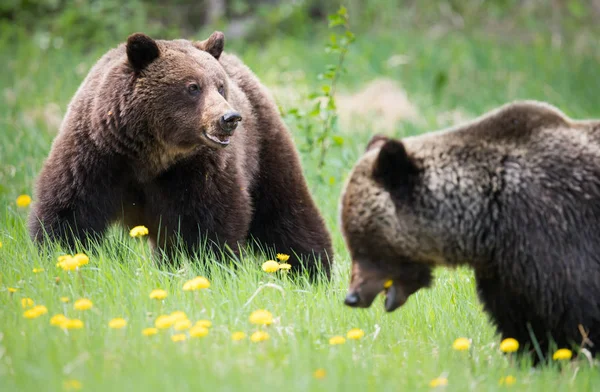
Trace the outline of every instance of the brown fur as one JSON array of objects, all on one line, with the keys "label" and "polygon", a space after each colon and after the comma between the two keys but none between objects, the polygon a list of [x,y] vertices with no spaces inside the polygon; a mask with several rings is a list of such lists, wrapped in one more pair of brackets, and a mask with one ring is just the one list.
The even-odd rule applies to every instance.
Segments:
[{"label": "brown fur", "polygon": [[[79,240],[85,247],[90,239],[99,239],[111,223],[120,222],[127,226],[144,225],[149,228],[151,242],[169,254],[180,240],[188,251],[202,249],[201,242],[234,248],[234,252],[250,238],[279,252],[291,254],[291,264],[298,268],[301,258],[312,272],[320,266],[328,276],[332,254],[330,236],[308,190],[293,142],[268,92],[249,69],[234,55],[223,53],[223,34],[216,32],[203,42],[154,40],[142,34],[134,34],[123,44],[105,54],[91,70],[72,100],[62,126],[40,175],[37,186],[37,200],[30,218],[30,233],[39,244],[47,237],[71,247]],[[225,138],[221,117],[236,110],[242,118],[227,147],[220,146],[208,137]]]},{"label": "brown fur", "polygon": [[583,342],[580,325],[593,344],[585,347],[595,354],[600,343],[600,121],[573,121],[550,105],[534,102],[518,102],[503,106],[469,123],[444,131],[406,138],[401,141],[378,137],[373,138],[366,153],[355,166],[346,185],[340,202],[342,231],[352,256],[352,277],[346,303],[351,306],[369,307],[388,279],[394,282],[386,292],[386,309],[391,312],[405,303],[411,294],[431,284],[433,267],[467,265],[474,268],[478,293],[487,311],[503,336],[517,338],[525,350],[533,349],[532,333],[540,347],[539,355],[547,354],[552,341],[562,348]]}]

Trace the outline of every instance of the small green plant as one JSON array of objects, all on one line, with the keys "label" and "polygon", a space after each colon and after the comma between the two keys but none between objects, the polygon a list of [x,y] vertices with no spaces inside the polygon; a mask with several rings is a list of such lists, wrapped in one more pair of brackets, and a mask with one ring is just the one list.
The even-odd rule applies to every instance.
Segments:
[{"label": "small green plant", "polygon": [[327,53],[336,54],[336,63],[326,65],[326,72],[318,74],[318,79],[324,82],[317,91],[311,93],[308,97],[313,104],[312,109],[305,114],[297,108],[289,109],[288,114],[295,118],[306,139],[305,149],[312,153],[318,154],[317,167],[320,173],[323,169],[328,151],[332,145],[342,145],[344,140],[341,136],[334,135],[338,117],[335,96],[337,84],[341,75],[346,72],[344,65],[345,58],[351,44],[355,41],[355,36],[350,29],[349,22],[349,16],[346,8],[342,5],[338,11],[328,16],[330,29],[342,26],[344,32],[330,34],[329,41],[325,47]]}]

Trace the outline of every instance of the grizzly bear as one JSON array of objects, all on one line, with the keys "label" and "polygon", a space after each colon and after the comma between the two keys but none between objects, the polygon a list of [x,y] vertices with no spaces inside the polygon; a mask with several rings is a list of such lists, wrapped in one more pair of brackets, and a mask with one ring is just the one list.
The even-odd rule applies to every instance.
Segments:
[{"label": "grizzly bear", "polygon": [[254,74],[234,55],[223,53],[224,34],[216,31],[205,41],[173,40],[155,40],[141,33],[130,35],[126,43],[108,51],[92,68],[73,98],[37,182],[37,198],[29,222],[30,234],[37,243],[44,243],[48,239],[73,249],[78,242],[84,247],[101,238],[111,223],[122,223],[125,227],[148,226],[151,243],[162,254],[172,258],[176,249],[195,253],[212,249],[230,250],[237,256],[240,246],[255,241],[262,247],[289,254],[293,270],[308,269],[311,276],[319,270],[329,277],[332,252],[330,236],[308,189],[291,135],[281,119],[273,99]]},{"label": "grizzly bear", "polygon": [[438,266],[468,266],[474,270],[477,293],[492,321],[503,338],[516,338],[521,344],[521,354],[533,354],[534,363],[545,360],[552,347],[571,347],[581,344],[594,355],[600,345],[600,121],[574,121],[550,105],[533,101],[519,101],[499,107],[466,124],[442,131],[397,140],[378,135],[372,138],[365,153],[351,171],[340,200],[340,219],[343,235],[352,257],[351,282],[344,304],[353,307],[369,307],[380,292],[385,293],[384,308],[390,313],[404,304],[412,293],[432,284],[432,269]]}]

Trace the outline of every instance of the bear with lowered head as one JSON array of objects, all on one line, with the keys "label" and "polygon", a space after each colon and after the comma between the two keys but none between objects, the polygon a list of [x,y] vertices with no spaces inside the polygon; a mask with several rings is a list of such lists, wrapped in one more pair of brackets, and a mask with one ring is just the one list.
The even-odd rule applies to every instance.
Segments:
[{"label": "bear with lowered head", "polygon": [[594,355],[600,346],[600,121],[578,121],[570,119],[549,104],[531,101],[519,101],[499,107],[471,122],[446,130],[397,140],[378,135],[372,138],[365,153],[355,165],[346,183],[340,202],[342,232],[352,257],[351,283],[344,303],[352,307],[369,307],[380,292],[385,294],[385,310],[391,312],[403,305],[412,294],[432,284],[432,270],[439,266],[470,266],[474,271],[477,292],[485,310],[504,338],[516,338],[520,343],[521,353],[531,353],[535,364],[547,358],[553,347],[570,348],[582,345]]},{"label": "bear with lowered head", "polygon": [[329,276],[332,253],[330,236],[308,189],[292,139],[269,93],[252,72],[234,55],[223,53],[224,35],[216,31],[205,41],[173,40],[155,40],[141,33],[132,34],[125,43],[109,51],[94,65],[74,96],[37,182],[36,199],[29,221],[30,234],[36,242],[57,241],[72,249],[80,242],[86,248],[92,240],[99,240],[112,222],[119,222],[129,228],[139,225],[148,226],[151,243],[165,256],[173,258],[175,249],[194,252],[216,248],[232,250],[237,255],[241,246],[253,239],[261,246],[291,255],[289,262],[295,270],[302,265],[314,275],[318,270]]}]

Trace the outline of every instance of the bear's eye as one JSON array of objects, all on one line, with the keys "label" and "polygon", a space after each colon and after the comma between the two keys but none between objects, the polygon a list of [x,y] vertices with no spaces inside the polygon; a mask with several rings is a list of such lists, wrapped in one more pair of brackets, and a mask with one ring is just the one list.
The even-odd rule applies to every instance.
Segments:
[{"label": "bear's eye", "polygon": [[221,85],[218,90],[219,94],[223,96],[224,98],[225,96],[225,90],[223,85]]},{"label": "bear's eye", "polygon": [[189,93],[192,95],[198,95],[200,92],[200,87],[195,83],[191,83],[193,84],[189,84],[187,88]]}]

